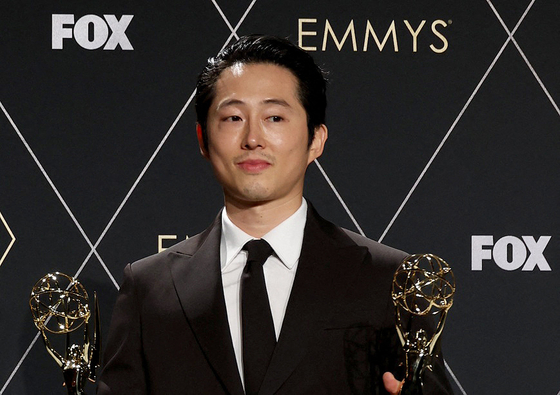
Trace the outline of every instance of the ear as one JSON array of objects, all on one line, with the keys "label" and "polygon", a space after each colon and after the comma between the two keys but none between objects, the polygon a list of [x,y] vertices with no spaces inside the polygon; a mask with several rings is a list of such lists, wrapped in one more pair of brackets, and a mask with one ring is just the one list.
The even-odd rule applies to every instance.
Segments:
[{"label": "ear", "polygon": [[203,137],[202,128],[200,124],[196,122],[196,130],[199,147],[201,155],[207,159],[209,158],[208,152],[204,145],[204,141]]},{"label": "ear", "polygon": [[328,130],[326,125],[322,124],[315,129],[313,140],[309,148],[308,159],[308,165],[314,160],[321,156],[328,136]]}]

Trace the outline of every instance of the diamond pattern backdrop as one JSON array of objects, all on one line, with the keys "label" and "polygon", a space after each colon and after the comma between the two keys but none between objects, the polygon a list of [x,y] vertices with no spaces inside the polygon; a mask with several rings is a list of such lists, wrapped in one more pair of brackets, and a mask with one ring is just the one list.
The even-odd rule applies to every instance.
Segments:
[{"label": "diamond pattern backdrop", "polygon": [[[45,350],[34,327],[28,305],[30,290],[39,278],[55,270],[78,276],[89,291],[98,290],[102,314],[102,329],[106,333],[124,265],[205,229],[222,206],[221,192],[204,160],[199,155],[194,129],[193,95],[196,77],[207,58],[241,35],[258,32],[284,36],[308,49],[329,74],[328,144],[324,156],[308,170],[306,196],[324,216],[336,223],[409,252],[431,252],[446,258],[457,275],[458,293],[444,333],[445,358],[457,394],[560,394],[560,348],[556,342],[560,320],[557,308],[559,293],[560,223],[556,208],[559,201],[560,101],[560,30],[556,26],[560,13],[560,3],[551,0],[401,1],[330,1],[258,0],[230,2],[221,0],[179,1],[23,1],[5,0],[0,5],[0,350],[0,394],[63,394],[61,373]],[[541,255],[550,268],[504,270],[491,259],[483,260],[483,270],[472,270],[472,235],[530,237],[552,236]],[[52,48],[53,15],[74,15],[74,23],[84,16],[133,15],[129,25],[114,38],[126,37],[133,49],[85,49],[72,37],[62,39],[63,49]],[[381,51],[368,28],[368,22],[381,42],[393,26]],[[512,262],[520,252],[509,248],[507,259]],[[84,34],[93,42],[99,33],[91,29]]]}]

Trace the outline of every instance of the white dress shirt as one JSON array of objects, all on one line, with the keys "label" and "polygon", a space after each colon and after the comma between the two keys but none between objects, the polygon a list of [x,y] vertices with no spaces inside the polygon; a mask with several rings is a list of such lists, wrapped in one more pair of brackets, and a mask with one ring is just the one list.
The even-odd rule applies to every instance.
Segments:
[{"label": "white dress shirt", "polygon": [[[266,234],[261,238],[268,242],[274,251],[264,264],[263,269],[272,316],[274,323],[276,338],[278,339],[296,272],[302,247],[304,229],[307,216],[307,202],[303,199],[299,209],[287,219]],[[240,282],[242,274],[247,258],[247,252],[242,249],[246,242],[254,239],[231,222],[224,207],[222,214],[222,231],[220,247],[221,270],[224,294],[230,330],[235,354],[240,375],[243,383],[242,345]]]}]

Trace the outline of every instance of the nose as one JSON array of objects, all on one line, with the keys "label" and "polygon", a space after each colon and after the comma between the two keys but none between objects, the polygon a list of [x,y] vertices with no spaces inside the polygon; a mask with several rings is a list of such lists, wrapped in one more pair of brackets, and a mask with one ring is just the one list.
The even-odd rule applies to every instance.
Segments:
[{"label": "nose", "polygon": [[242,147],[244,149],[253,150],[259,148],[264,148],[266,144],[265,141],[263,126],[258,119],[253,119],[248,121],[245,126],[244,137],[243,136]]}]

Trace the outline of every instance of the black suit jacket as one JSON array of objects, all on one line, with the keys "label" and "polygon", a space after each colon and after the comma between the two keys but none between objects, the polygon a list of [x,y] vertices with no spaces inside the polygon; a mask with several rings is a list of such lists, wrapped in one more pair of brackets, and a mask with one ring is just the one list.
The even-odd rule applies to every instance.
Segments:
[{"label": "black suit jacket", "polygon": [[[389,296],[393,273],[406,254],[335,226],[321,218],[310,205],[304,233],[303,244],[297,271],[278,342],[259,394],[385,394],[380,376],[386,371],[403,371],[397,364],[402,357],[394,328],[394,308]],[[98,384],[98,394],[159,394],[244,395],[237,367],[228,324],[221,279],[219,249],[221,233],[221,219],[220,214],[207,230],[163,252],[128,265],[124,272],[124,280],[114,310],[105,356],[105,366]],[[439,358],[433,372],[426,380],[429,395],[452,393]]]}]

